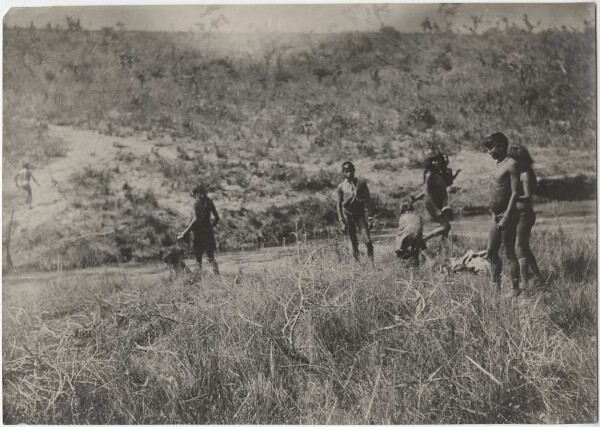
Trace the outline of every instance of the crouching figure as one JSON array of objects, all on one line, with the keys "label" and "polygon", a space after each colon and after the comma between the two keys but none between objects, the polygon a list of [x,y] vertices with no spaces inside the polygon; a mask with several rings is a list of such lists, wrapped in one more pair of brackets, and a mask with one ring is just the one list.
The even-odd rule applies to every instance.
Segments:
[{"label": "crouching figure", "polygon": [[414,266],[419,267],[421,251],[427,248],[423,236],[423,220],[418,214],[414,212],[412,201],[406,198],[401,205],[401,214],[399,219],[398,230],[396,238],[396,248],[395,252],[398,257],[403,260],[408,260],[412,262]]}]

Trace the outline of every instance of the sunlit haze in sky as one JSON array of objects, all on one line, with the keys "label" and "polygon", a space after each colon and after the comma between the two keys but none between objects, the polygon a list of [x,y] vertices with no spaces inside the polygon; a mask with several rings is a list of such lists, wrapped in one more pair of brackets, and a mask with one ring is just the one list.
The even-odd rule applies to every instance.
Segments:
[{"label": "sunlit haze in sky", "polygon": [[[104,27],[114,27],[117,22],[123,23],[126,29],[152,31],[195,31],[208,30],[222,32],[327,32],[376,30],[383,25],[392,26],[403,32],[421,31],[421,23],[426,17],[440,18],[438,3],[373,4],[278,4],[274,5],[234,4],[215,6],[205,5],[166,5],[76,6],[48,7],[52,2],[13,2],[8,3],[12,8],[4,17],[5,25],[29,26],[32,21],[37,28],[48,24],[65,26],[65,16],[79,17],[83,28],[94,30]],[[472,15],[484,19],[478,28],[482,30],[502,23],[502,17],[510,21],[523,26],[523,17],[525,13],[533,24],[540,22],[539,29],[564,26],[582,29],[584,20],[595,22],[594,3],[554,3],[550,4],[534,3],[469,3],[459,5],[453,23],[453,29],[465,31],[465,27],[472,24]],[[34,4],[45,7],[21,7]]]}]

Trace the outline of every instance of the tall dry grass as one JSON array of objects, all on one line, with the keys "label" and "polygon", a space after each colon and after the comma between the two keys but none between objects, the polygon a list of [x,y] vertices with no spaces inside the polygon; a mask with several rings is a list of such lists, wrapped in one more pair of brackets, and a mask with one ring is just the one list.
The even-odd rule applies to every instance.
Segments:
[{"label": "tall dry grass", "polygon": [[[575,275],[568,265],[596,262],[595,246],[554,235],[543,243],[560,241],[561,251],[540,248],[542,266],[556,265],[550,288],[517,300],[494,294],[485,277],[443,274],[437,267],[422,266],[420,270],[406,269],[391,255],[379,255],[376,267],[353,263],[346,244],[335,240],[321,246],[299,244],[293,258],[257,272],[218,277],[166,277],[139,284],[127,279],[101,278],[92,284],[60,280],[30,307],[5,302],[3,321],[4,423],[178,424],[182,423],[407,424],[430,423],[580,423],[597,421],[597,356],[594,338],[597,319],[595,270]],[[431,248],[442,257],[462,251],[469,242],[457,240]]]}]

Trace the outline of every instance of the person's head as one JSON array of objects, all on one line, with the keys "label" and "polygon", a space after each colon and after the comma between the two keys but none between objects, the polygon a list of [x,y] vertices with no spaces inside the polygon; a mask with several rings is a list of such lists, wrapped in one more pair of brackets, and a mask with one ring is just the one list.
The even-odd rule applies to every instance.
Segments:
[{"label": "person's head", "polygon": [[440,173],[444,169],[446,165],[444,155],[440,153],[436,153],[427,157],[424,162],[424,180],[425,178],[425,173],[434,171]]},{"label": "person's head", "polygon": [[345,161],[342,165],[341,169],[343,174],[346,179],[350,180],[354,178],[355,170],[354,164],[350,161]]},{"label": "person's head", "polygon": [[433,167],[441,171],[446,168],[448,162],[447,158],[448,159],[446,155],[442,153],[438,153],[432,157],[432,163]]},{"label": "person's head", "polygon": [[506,155],[508,147],[508,138],[502,133],[498,132],[490,135],[484,139],[484,145],[491,157],[497,160],[502,159],[507,156]]},{"label": "person's head", "polygon": [[24,161],[22,164],[22,167],[26,169],[30,168],[29,167],[29,166],[28,162]]},{"label": "person's head", "polygon": [[193,188],[191,192],[190,192],[192,197],[198,199],[206,197],[207,193],[206,187],[202,184],[198,184]]},{"label": "person's head", "polygon": [[507,156],[514,159],[517,163],[520,172],[528,171],[532,169],[533,161],[532,157],[528,151],[524,146],[518,145],[512,145],[507,152]]}]

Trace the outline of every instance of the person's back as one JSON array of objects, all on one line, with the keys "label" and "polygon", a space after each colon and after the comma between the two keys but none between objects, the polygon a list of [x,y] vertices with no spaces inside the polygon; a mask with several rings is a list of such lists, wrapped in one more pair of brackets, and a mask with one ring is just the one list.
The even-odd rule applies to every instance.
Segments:
[{"label": "person's back", "polygon": [[215,209],[213,201],[209,197],[205,197],[204,199],[199,200],[195,200],[193,207],[194,212],[197,219],[192,227],[192,231],[204,231],[212,229],[210,219],[211,212]]},{"label": "person's back", "polygon": [[18,185],[22,187],[22,186],[31,184],[30,183],[31,175],[31,173],[28,168],[23,168],[17,175]]},{"label": "person's back", "polygon": [[448,199],[447,192],[447,188],[446,183],[443,177],[436,171],[432,170],[427,173],[426,178],[426,189],[431,198],[431,200],[434,204],[436,208],[441,210],[446,204]]},{"label": "person's back", "polygon": [[423,221],[420,215],[414,212],[411,201],[404,201],[401,206],[401,213],[398,224],[398,228],[396,238],[396,248],[395,252],[398,257],[405,260],[410,259],[414,261],[415,265],[419,265],[419,257],[420,251],[426,247],[423,236]]},{"label": "person's back", "polygon": [[410,247],[415,248],[421,248],[423,245],[423,219],[413,211],[402,213],[399,219],[396,241],[396,247],[401,250],[406,250]]}]

